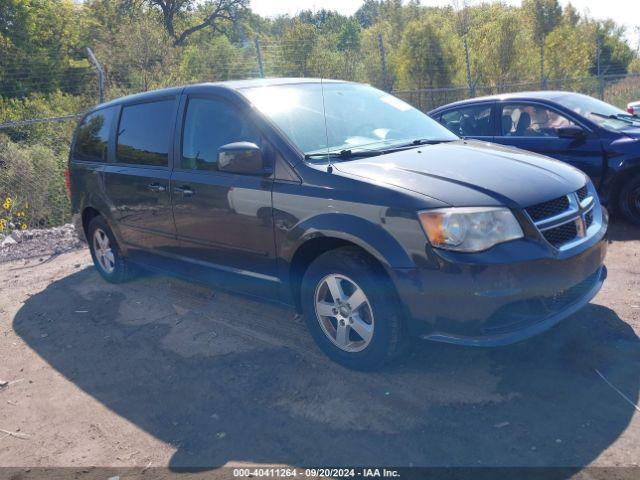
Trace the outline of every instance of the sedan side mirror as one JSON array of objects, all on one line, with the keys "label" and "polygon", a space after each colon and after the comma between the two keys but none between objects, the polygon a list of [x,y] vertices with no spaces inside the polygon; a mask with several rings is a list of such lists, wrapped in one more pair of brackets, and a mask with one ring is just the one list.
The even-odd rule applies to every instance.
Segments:
[{"label": "sedan side mirror", "polygon": [[261,149],[256,144],[249,142],[235,142],[221,146],[218,151],[218,170],[231,173],[254,175],[265,175],[269,173],[265,166]]},{"label": "sedan side mirror", "polygon": [[570,125],[557,128],[556,131],[559,138],[576,139],[584,137],[586,134],[583,128],[577,125]]}]

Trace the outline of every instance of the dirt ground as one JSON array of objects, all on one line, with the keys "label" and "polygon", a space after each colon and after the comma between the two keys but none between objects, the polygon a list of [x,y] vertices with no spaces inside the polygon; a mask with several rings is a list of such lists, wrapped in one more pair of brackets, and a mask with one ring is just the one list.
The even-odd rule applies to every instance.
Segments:
[{"label": "dirt ground", "polygon": [[419,342],[405,360],[375,374],[347,371],[324,358],[290,310],[161,276],[149,276],[119,287],[105,283],[93,269],[87,250],[0,264],[0,379],[10,383],[0,389],[0,466],[27,467],[135,466],[206,467],[243,464],[280,464],[297,466],[380,465],[407,466],[571,466],[637,466],[640,461],[640,338],[640,230],[624,225],[613,225],[607,263],[610,275],[598,297],[587,307],[546,334],[516,345],[489,350]]}]

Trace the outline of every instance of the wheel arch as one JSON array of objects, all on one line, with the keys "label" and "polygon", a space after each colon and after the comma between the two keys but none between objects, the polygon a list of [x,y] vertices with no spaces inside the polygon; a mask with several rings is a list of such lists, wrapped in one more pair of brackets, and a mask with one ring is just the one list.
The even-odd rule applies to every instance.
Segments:
[{"label": "wheel arch", "polygon": [[609,188],[609,192],[607,200],[608,206],[617,213],[619,213],[619,196],[625,184],[630,181],[638,175],[640,175],[640,159],[637,159],[633,164],[623,169],[618,171],[612,180]]},{"label": "wheel arch", "polygon": [[126,255],[128,251],[126,245],[122,240],[117,222],[116,222],[106,214],[106,208],[102,209],[93,205],[87,205],[82,210],[80,216],[80,225],[76,224],[76,228],[81,227],[87,242],[89,241],[89,234],[88,230],[90,222],[97,216],[101,216],[110,228],[122,252]]},{"label": "wheel arch", "polygon": [[98,209],[91,206],[86,206],[82,211],[81,217],[82,221],[82,228],[86,238],[88,239],[88,228],[90,223],[95,217],[99,216],[103,216]]},{"label": "wheel arch", "polygon": [[301,311],[300,298],[301,281],[309,265],[317,258],[328,251],[344,247],[352,247],[371,258],[380,267],[381,271],[392,281],[391,270],[395,268],[412,268],[414,265],[412,260],[395,238],[389,233],[380,227],[361,218],[343,214],[327,214],[308,222],[304,227],[300,225],[294,230],[306,232],[295,240],[289,238],[282,250],[286,267],[285,275],[287,279],[288,292],[297,311]]}]

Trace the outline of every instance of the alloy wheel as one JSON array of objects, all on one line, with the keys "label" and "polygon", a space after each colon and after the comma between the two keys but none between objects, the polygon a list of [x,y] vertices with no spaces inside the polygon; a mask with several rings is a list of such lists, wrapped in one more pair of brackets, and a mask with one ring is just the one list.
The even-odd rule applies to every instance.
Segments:
[{"label": "alloy wheel", "polygon": [[370,303],[364,292],[352,279],[340,274],[331,274],[324,277],[318,284],[315,291],[315,311],[317,319],[324,333],[330,341],[340,349],[350,353],[362,351],[369,345],[373,337],[374,327],[374,317]]},{"label": "alloy wheel", "polygon": [[98,227],[94,232],[93,239],[93,246],[96,259],[100,267],[105,273],[110,274],[115,270],[115,256],[111,246],[109,238],[105,231]]}]

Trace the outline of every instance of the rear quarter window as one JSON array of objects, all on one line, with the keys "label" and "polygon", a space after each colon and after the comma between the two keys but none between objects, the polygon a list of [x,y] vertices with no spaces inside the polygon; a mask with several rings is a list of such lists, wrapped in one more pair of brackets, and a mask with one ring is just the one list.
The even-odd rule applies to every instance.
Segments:
[{"label": "rear quarter window", "polygon": [[461,136],[492,136],[491,121],[492,104],[481,104],[472,106],[450,110],[441,115],[440,123],[453,132]]},{"label": "rear quarter window", "polygon": [[116,113],[118,107],[110,107],[93,112],[87,115],[83,120],[77,129],[74,153],[74,158],[78,160],[103,162],[107,160],[108,143],[111,129]]},{"label": "rear quarter window", "polygon": [[118,129],[117,142],[117,161],[123,163],[156,166],[167,166],[169,146],[171,141],[170,132],[175,103],[173,99],[123,106]]}]

